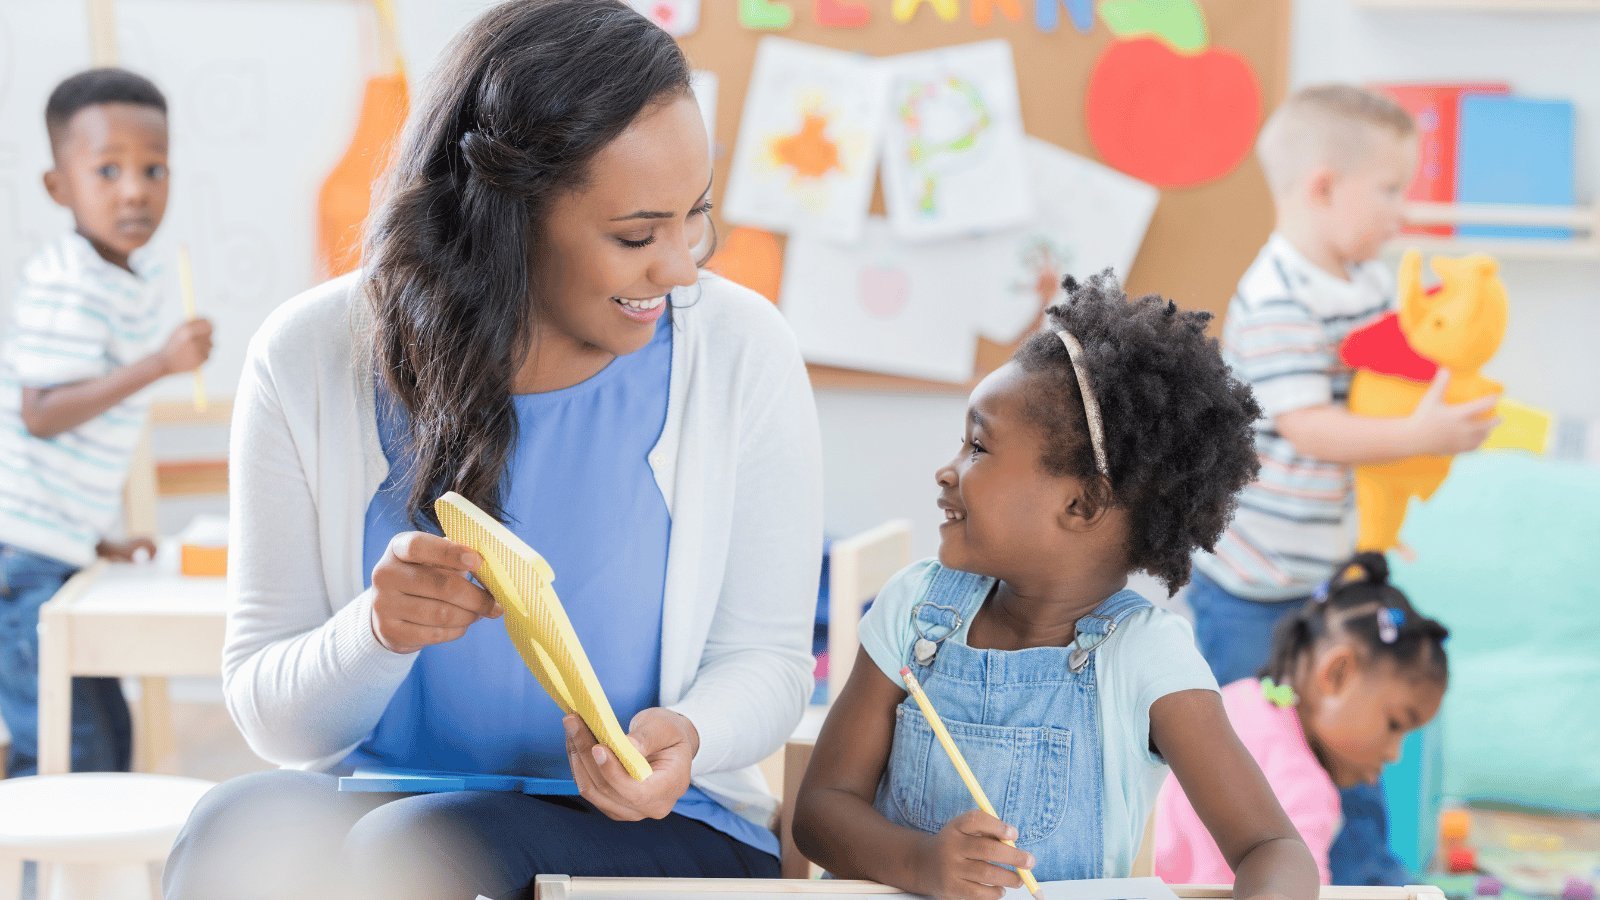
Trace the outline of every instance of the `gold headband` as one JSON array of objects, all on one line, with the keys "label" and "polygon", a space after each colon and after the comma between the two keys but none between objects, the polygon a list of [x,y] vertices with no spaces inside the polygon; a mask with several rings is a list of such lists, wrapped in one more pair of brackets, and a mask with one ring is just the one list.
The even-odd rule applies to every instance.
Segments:
[{"label": "gold headband", "polygon": [[1088,375],[1081,360],[1083,349],[1078,340],[1065,330],[1056,332],[1066,349],[1075,374],[1088,424],[1092,448],[1097,468],[1100,474],[1109,479],[1110,473],[1104,446],[1103,425],[1099,406]]}]

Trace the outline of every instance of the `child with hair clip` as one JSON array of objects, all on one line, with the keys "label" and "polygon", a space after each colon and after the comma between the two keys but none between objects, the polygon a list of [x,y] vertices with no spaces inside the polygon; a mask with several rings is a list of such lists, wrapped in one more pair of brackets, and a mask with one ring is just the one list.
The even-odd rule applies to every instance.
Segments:
[{"label": "child with hair clip", "polygon": [[[916,563],[891,578],[862,622],[860,660],[824,725],[797,800],[794,832],[801,851],[836,875],[871,879],[937,897],[996,898],[1023,883],[1016,869],[1030,869],[1039,881],[1127,876],[1158,789],[1170,764],[1238,875],[1236,897],[1315,897],[1316,866],[1256,765],[1231,730],[1212,675],[1186,622],[1126,588],[1130,572],[1146,570],[1174,591],[1188,580],[1193,549],[1212,547],[1232,514],[1235,493],[1258,472],[1250,429],[1260,411],[1249,389],[1232,376],[1204,329],[1210,317],[1150,295],[1130,301],[1109,272],[1081,284],[1067,279],[1068,302],[1049,308],[1047,326],[972,392],[958,454],[935,473],[943,519],[938,559]],[[982,813],[902,682],[902,666],[914,672],[999,816]]]},{"label": "child with hair clip", "polygon": [[[1222,690],[1223,702],[1237,734],[1261,768],[1279,800],[1315,858],[1323,884],[1330,883],[1329,852],[1341,824],[1340,790],[1358,784],[1375,784],[1384,765],[1396,761],[1404,735],[1430,721],[1439,710],[1449,677],[1444,642],[1449,633],[1441,624],[1418,613],[1401,591],[1389,584],[1387,563],[1380,553],[1359,554],[1297,612],[1280,622],[1262,678],[1236,681]],[[1173,884],[1230,882],[1233,873],[1180,784],[1169,778],[1158,800],[1156,873]]]}]

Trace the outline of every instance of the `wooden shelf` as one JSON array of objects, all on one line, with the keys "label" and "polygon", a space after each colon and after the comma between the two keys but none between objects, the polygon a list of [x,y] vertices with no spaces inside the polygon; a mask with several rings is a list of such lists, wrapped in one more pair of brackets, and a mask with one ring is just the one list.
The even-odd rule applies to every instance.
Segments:
[{"label": "wooden shelf", "polygon": [[1413,225],[1478,225],[1556,227],[1570,229],[1574,237],[1564,239],[1467,237],[1402,234],[1388,248],[1396,252],[1412,247],[1430,253],[1455,254],[1484,253],[1506,260],[1579,260],[1600,259],[1600,207],[1551,207],[1489,204],[1409,203],[1406,207],[1406,221]]},{"label": "wooden shelf", "polygon": [[1444,12],[1467,11],[1506,13],[1541,12],[1569,13],[1600,12],[1600,0],[1355,0],[1357,5],[1373,9]]}]

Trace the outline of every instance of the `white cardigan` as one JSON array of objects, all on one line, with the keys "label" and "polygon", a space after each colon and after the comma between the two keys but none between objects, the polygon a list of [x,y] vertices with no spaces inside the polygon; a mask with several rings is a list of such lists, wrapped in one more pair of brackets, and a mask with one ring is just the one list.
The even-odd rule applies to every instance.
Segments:
[{"label": "white cardigan", "polygon": [[[707,273],[698,294],[673,311],[674,336],[666,423],[649,460],[671,516],[662,623],[660,700],[695,723],[702,744],[693,764],[693,783],[733,811],[766,827],[776,806],[754,764],[779,748],[800,719],[812,686],[811,638],[821,551],[820,443],[811,388],[796,343],[779,313],[757,294]],[[415,659],[380,646],[370,626],[371,595],[364,590],[363,543],[366,508],[389,471],[376,429],[370,314],[353,274],[314,288],[276,309],[252,340],[240,382],[231,435],[231,525],[228,573],[229,612],[223,670],[227,707],[254,751],[269,761],[299,768],[332,768],[370,733]]]}]

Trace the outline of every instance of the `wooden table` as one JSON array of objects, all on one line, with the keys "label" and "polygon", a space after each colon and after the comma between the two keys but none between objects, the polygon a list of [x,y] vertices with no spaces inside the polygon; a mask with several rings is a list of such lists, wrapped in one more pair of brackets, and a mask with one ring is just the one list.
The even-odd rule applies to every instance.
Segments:
[{"label": "wooden table", "polygon": [[220,677],[225,624],[224,578],[185,577],[156,564],[113,564],[100,561],[78,573],[40,611],[38,773],[55,774],[70,771],[71,678],[75,676],[141,677],[142,695],[135,735],[135,769],[158,772],[171,751],[171,726],[165,679],[172,676]]},{"label": "wooden table", "polygon": [[[545,875],[536,878],[535,900],[576,900],[587,897],[596,900],[644,897],[724,896],[734,900],[807,896],[913,898],[917,896],[871,882],[841,880],[610,878],[592,878]],[[1322,887],[1319,900],[1444,900],[1444,894],[1434,886],[1410,886],[1406,887]],[[1174,885],[1170,888],[1182,900],[1232,900],[1232,886]]]}]

